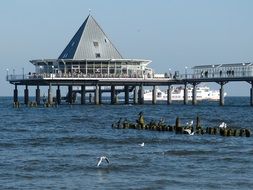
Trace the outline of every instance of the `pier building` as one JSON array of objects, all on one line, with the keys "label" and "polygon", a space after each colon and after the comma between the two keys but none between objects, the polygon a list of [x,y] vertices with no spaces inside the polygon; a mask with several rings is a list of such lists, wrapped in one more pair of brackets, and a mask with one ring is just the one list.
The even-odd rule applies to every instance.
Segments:
[{"label": "pier building", "polygon": [[[92,16],[89,15],[57,59],[39,59],[29,61],[35,66],[35,71],[20,75],[12,74],[7,74],[6,79],[15,86],[13,94],[13,98],[14,104],[19,103],[18,90],[18,86],[25,86],[24,93],[24,102],[27,106],[31,101],[29,97],[29,87],[36,86],[35,100],[36,104],[41,104],[41,97],[40,86],[48,86],[47,105],[60,104],[64,96],[66,100],[70,104],[74,103],[76,93],[81,93],[80,104],[87,104],[87,94],[91,102],[90,94],[93,94],[94,104],[102,104],[102,93],[110,93],[111,99],[111,104],[117,104],[117,95],[124,92],[124,104],[144,104],[144,87],[148,86],[153,88],[152,93],[152,104],[156,103],[157,86],[167,86],[167,104],[172,104],[171,94],[173,85],[184,85],[184,104],[188,104],[188,94],[187,86],[192,84],[192,104],[197,105],[196,94],[196,86],[203,82],[214,82],[220,84],[220,105],[224,105],[224,85],[229,82],[238,81],[245,81],[251,84],[250,97],[250,103],[253,107],[253,67],[252,63],[223,64],[215,65],[206,65],[196,66],[192,68],[192,74],[186,73],[182,75],[175,73],[175,75],[161,74],[155,74],[152,68],[149,67],[151,60],[139,59],[124,59],[123,57]],[[61,91],[61,87],[67,87],[68,91],[66,95],[62,95]],[[57,87],[55,93],[53,93],[53,87]],[[131,100],[129,93],[132,93],[133,98]],[[72,88],[78,86],[78,90]]]}]

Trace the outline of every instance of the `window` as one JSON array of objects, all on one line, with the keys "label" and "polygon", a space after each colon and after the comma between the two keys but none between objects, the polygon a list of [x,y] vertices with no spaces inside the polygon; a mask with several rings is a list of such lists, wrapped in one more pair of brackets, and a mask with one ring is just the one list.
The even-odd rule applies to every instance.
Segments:
[{"label": "window", "polygon": [[98,47],[99,45],[100,44],[96,41],[93,42],[94,47]]},{"label": "window", "polygon": [[105,43],[107,43],[107,39],[105,37]]},{"label": "window", "polygon": [[101,58],[100,53],[96,53],[95,56],[96,58],[100,58],[100,56]]}]

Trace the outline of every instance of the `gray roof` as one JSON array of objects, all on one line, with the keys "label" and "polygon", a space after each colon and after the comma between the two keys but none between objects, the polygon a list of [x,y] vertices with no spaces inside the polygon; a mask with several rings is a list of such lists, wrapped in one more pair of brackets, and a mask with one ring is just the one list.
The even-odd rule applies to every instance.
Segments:
[{"label": "gray roof", "polygon": [[89,15],[79,29],[66,47],[61,54],[58,59],[71,59],[75,60],[94,59],[122,59],[121,55],[112,43],[108,38],[101,28],[97,23],[94,18],[90,15]]}]

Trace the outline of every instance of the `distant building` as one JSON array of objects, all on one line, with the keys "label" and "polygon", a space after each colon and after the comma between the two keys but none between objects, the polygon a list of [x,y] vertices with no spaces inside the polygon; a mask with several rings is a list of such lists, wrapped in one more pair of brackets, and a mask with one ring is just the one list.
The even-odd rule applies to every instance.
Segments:
[{"label": "distant building", "polygon": [[89,15],[65,48],[58,58],[59,59],[45,59],[31,60],[30,62],[35,65],[36,72],[37,76],[43,77],[43,75],[47,75],[45,77],[49,74],[55,77],[63,78],[72,77],[93,78],[91,77],[100,78],[150,78],[154,75],[152,69],[148,68],[147,65],[152,62],[150,60],[134,59],[124,59],[122,56],[91,15]]}]

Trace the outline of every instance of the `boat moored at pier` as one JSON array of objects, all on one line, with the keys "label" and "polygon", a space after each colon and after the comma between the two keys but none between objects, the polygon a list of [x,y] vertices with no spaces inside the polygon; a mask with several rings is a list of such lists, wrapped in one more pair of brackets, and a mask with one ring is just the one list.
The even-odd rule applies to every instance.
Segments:
[{"label": "boat moored at pier", "polygon": [[[210,87],[206,86],[199,86],[197,87],[196,88],[196,99],[199,101],[204,100],[215,101],[219,101],[220,95],[220,94],[219,90],[211,90]],[[174,101],[183,101],[184,99],[184,87],[180,86],[178,87],[173,87],[172,90],[171,95],[171,99]],[[158,89],[156,91],[156,100],[161,101],[167,101],[167,94],[165,91]],[[144,93],[144,100],[147,101],[152,101],[153,94],[152,90],[145,90]],[[188,95],[188,100],[192,100],[192,92],[193,88],[191,87],[187,87]],[[227,94],[225,91],[224,96],[224,98]]]}]

